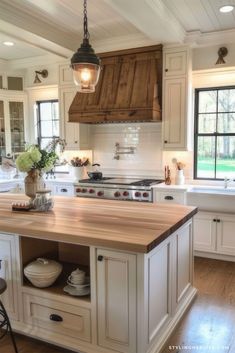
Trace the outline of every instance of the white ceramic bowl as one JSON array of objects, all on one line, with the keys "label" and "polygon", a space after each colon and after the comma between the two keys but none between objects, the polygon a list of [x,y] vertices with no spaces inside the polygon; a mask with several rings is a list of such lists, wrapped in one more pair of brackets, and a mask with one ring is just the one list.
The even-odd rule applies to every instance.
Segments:
[{"label": "white ceramic bowl", "polygon": [[45,288],[51,286],[56,280],[62,271],[62,265],[56,261],[42,258],[38,258],[37,260],[32,262],[25,267],[24,269],[24,273],[27,279],[36,287],[41,288]]}]

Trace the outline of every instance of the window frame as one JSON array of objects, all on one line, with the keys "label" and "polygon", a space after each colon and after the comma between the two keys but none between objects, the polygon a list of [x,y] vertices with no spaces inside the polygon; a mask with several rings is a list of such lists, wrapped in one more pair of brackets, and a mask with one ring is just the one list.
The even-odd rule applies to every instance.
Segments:
[{"label": "window frame", "polygon": [[[53,103],[57,102],[59,106],[59,100],[57,99],[46,99],[48,100],[44,100],[36,101],[36,105],[37,109],[36,108],[37,116],[37,132],[38,130],[37,142],[41,149],[41,141],[43,138],[41,132],[41,121],[40,104],[45,103]],[[59,124],[59,129],[60,127],[60,118],[58,118]],[[55,137],[61,137],[59,136],[52,136],[52,138]]]},{"label": "window frame", "polygon": [[[216,181],[225,180],[221,178],[216,178],[216,172],[217,150],[217,137],[220,136],[234,136],[235,138],[235,132],[233,133],[220,133],[216,132],[212,133],[198,133],[199,121],[199,94],[200,92],[209,91],[220,91],[232,89],[235,89],[235,85],[231,85],[227,86],[223,86],[196,88],[195,87],[194,117],[194,163],[193,178],[197,180],[209,180]],[[197,168],[198,156],[198,137],[201,136],[210,136],[215,137],[215,147],[214,172],[215,178],[203,177],[199,177],[197,176],[198,172]],[[218,111],[218,94],[217,92],[216,109],[216,124],[217,126],[219,112]],[[222,112],[225,114],[232,113],[230,112]],[[206,114],[211,114],[209,113],[203,113]]]}]

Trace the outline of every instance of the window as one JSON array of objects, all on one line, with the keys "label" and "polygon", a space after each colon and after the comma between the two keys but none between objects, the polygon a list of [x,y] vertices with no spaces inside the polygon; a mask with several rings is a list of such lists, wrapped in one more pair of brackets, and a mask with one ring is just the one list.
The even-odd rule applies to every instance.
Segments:
[{"label": "window", "polygon": [[235,86],[231,87],[225,87],[205,89],[197,89],[195,97],[195,140],[194,159],[195,163],[194,172],[194,177],[200,179],[223,179],[226,177],[235,177]]},{"label": "window", "polygon": [[52,139],[54,137],[59,137],[60,133],[59,128],[59,113],[58,100],[50,100],[48,101],[38,101],[36,106],[37,110],[37,115],[36,132],[38,140],[38,143],[41,148],[45,148]]}]

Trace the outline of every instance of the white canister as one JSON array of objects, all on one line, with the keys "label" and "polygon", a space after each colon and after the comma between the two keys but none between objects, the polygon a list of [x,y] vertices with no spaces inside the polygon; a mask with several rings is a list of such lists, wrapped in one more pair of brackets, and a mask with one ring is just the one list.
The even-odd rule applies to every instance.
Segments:
[{"label": "white canister", "polygon": [[175,181],[175,184],[178,185],[183,185],[185,182],[185,178],[183,169],[179,169],[181,170],[177,170]]},{"label": "white canister", "polygon": [[83,179],[84,170],[83,167],[72,167],[72,171],[74,179],[78,181],[82,179]]}]

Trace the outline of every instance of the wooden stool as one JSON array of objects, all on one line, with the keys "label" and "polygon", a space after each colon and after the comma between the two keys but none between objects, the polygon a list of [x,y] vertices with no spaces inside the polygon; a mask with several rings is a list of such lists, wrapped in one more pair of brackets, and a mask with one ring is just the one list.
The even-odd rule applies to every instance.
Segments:
[{"label": "wooden stool", "polygon": [[[0,301],[0,329],[3,329],[3,333],[0,332],[0,339],[2,339],[9,331],[11,338],[12,342],[14,347],[15,353],[19,353],[18,352],[16,344],[12,330],[9,318],[1,300]],[[0,279],[0,296],[4,293],[7,288],[7,285],[5,280],[1,278]]]}]

